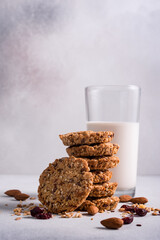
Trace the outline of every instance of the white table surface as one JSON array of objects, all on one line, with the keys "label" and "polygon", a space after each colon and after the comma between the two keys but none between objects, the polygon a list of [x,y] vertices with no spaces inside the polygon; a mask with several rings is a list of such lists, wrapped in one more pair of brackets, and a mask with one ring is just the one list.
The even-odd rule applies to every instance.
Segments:
[{"label": "white table surface", "polygon": [[[1,175],[0,178],[0,240],[10,240],[8,239],[17,240],[30,240],[34,239],[38,240],[55,239],[63,239],[67,240],[78,239],[109,239],[130,240],[134,239],[145,240],[160,240],[160,216],[152,216],[150,212],[144,217],[135,217],[133,222],[131,224],[122,226],[119,230],[110,230],[103,227],[100,223],[100,221],[106,218],[115,216],[120,218],[120,212],[118,212],[119,205],[114,213],[99,213],[94,216],[94,220],[91,220],[91,216],[83,215],[83,218],[60,218],[60,216],[55,216],[54,218],[47,220],[40,220],[27,216],[18,221],[15,221],[15,216],[11,216],[13,209],[17,206],[17,201],[12,198],[5,196],[4,192],[9,189],[17,188],[31,196],[37,196],[38,176],[25,176],[21,175],[17,176],[5,175]],[[136,196],[146,196],[149,200],[146,206],[160,208],[160,176],[144,176],[142,177],[138,177],[137,183]],[[26,200],[27,204],[31,202],[38,203],[38,200]],[[142,224],[142,227],[137,227],[136,224]],[[8,207],[4,205],[8,203]]]}]

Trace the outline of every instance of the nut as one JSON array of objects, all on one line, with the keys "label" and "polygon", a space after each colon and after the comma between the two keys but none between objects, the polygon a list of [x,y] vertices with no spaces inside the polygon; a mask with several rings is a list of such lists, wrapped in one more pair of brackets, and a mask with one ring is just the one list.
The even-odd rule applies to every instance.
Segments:
[{"label": "nut", "polygon": [[29,198],[30,196],[24,193],[20,193],[14,196],[16,200],[20,200],[23,201]]},{"label": "nut", "polygon": [[155,210],[152,214],[152,215],[157,216],[158,214],[157,210],[156,212]]},{"label": "nut", "polygon": [[88,214],[91,215],[96,215],[94,214],[98,213],[99,210],[96,206],[92,205],[88,207],[87,210]]},{"label": "nut", "polygon": [[114,217],[112,218],[105,219],[101,221],[101,224],[107,228],[112,229],[117,229],[121,227],[122,227],[123,223],[124,223],[122,219]]},{"label": "nut", "polygon": [[150,207],[146,207],[146,210],[149,212],[151,212],[151,208]]},{"label": "nut", "polygon": [[132,203],[136,203],[143,204],[148,202],[148,199],[144,197],[135,197],[137,198],[133,198],[130,200]]},{"label": "nut", "polygon": [[124,212],[125,210],[125,208],[121,208],[120,207],[119,212]]},{"label": "nut", "polygon": [[121,203],[122,202],[131,202],[129,201],[133,198],[129,195],[122,195],[119,197]]},{"label": "nut", "polygon": [[12,190],[8,190],[3,194],[9,195],[7,196],[16,197],[14,196],[21,193],[21,191],[17,189],[10,189]]}]

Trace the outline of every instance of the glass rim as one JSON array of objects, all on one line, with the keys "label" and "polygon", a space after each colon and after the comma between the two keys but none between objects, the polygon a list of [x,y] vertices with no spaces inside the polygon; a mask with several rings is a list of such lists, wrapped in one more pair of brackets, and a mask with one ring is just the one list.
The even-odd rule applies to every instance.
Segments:
[{"label": "glass rim", "polygon": [[139,90],[140,92],[141,88],[139,86],[135,85],[92,85],[85,87],[86,92],[88,90],[94,89],[111,88],[111,90],[113,90],[117,88],[121,89],[119,90],[123,89],[134,90]]}]

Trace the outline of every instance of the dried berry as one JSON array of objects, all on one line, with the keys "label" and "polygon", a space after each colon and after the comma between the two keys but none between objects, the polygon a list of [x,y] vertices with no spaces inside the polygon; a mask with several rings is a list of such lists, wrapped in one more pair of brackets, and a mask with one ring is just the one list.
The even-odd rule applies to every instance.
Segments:
[{"label": "dried berry", "polygon": [[44,208],[36,207],[34,208],[30,211],[32,217],[33,216],[34,217],[38,214],[40,214],[44,212]]},{"label": "dried berry", "polygon": [[122,218],[122,219],[124,222],[124,224],[131,224],[129,223],[133,222],[133,215],[130,215],[130,216]]},{"label": "dried berry", "polygon": [[130,206],[128,205],[122,205],[121,208],[125,208],[125,209]]},{"label": "dried berry", "polygon": [[147,214],[147,210],[140,208],[135,208],[136,214],[140,216],[145,216]]},{"label": "dried berry", "polygon": [[136,207],[127,205],[123,205],[120,207],[125,209],[125,211],[129,211],[134,213],[135,212],[135,208]]},{"label": "dried berry", "polygon": [[50,213],[43,213],[45,212],[37,214],[34,216],[38,219],[48,219],[52,217],[52,214]]}]

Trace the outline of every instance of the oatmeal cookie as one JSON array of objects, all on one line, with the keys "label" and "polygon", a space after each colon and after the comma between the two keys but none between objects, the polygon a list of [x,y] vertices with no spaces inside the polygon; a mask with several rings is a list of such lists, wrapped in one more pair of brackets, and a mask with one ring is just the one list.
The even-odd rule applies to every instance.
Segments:
[{"label": "oatmeal cookie", "polygon": [[91,171],[94,170],[99,170],[103,171],[109,169],[109,168],[113,168],[117,166],[119,162],[119,158],[116,156],[111,156],[107,157],[102,157],[88,158],[84,158],[86,161],[87,159],[88,165]]},{"label": "oatmeal cookie", "polygon": [[101,185],[98,184],[97,186],[97,184],[93,185],[92,189],[89,195],[89,197],[93,197],[97,198],[102,197],[111,197],[115,192],[118,185],[115,181],[114,183],[105,183]]},{"label": "oatmeal cookie", "polygon": [[108,143],[100,143],[102,144],[92,145],[85,145],[69,147],[66,150],[69,156],[74,155],[72,156],[79,157],[83,157],[100,156],[110,156],[117,153],[119,148],[119,146],[118,144]]},{"label": "oatmeal cookie", "polygon": [[83,159],[76,159],[73,157],[65,157],[60,159],[57,159],[46,168],[41,175],[39,181],[38,196],[40,201],[49,211],[53,213],[68,212],[73,211],[86,200],[92,188],[93,182],[93,177],[91,172],[89,172],[87,161]]},{"label": "oatmeal cookie", "polygon": [[87,211],[87,208],[92,205],[97,207],[101,213],[101,211],[109,210],[107,211],[114,210],[116,208],[119,201],[119,198],[115,196],[111,196],[113,197],[100,198],[96,199],[90,199],[86,198],[88,199],[83,203],[82,204],[78,209],[78,210],[83,211]]},{"label": "oatmeal cookie", "polygon": [[114,133],[110,131],[101,131],[97,132],[91,131],[80,131],[78,132],[73,132],[61,135],[59,135],[59,136],[62,141],[64,145],[68,146],[83,145],[88,145],[100,143],[106,142],[110,142],[114,136]]},{"label": "oatmeal cookie", "polygon": [[93,183],[97,184],[98,183],[102,183],[107,182],[111,179],[112,175],[112,172],[108,170],[106,171],[96,171],[92,172],[93,178]]}]

